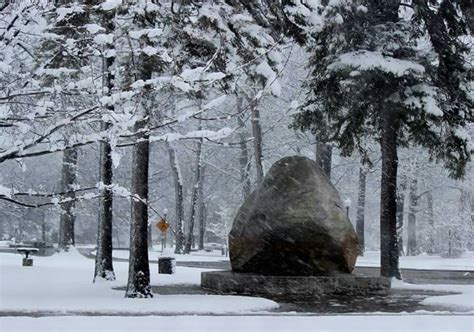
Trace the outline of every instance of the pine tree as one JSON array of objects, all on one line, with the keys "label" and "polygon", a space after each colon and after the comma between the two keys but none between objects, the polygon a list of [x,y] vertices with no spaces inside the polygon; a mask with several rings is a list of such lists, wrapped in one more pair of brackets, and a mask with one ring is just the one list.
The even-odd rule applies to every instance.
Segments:
[{"label": "pine tree", "polygon": [[[469,50],[459,37],[467,33],[462,11],[456,2],[444,1],[435,2],[430,6],[424,1],[412,1],[411,10],[399,16],[401,1],[389,0],[385,1],[347,1],[332,3],[323,8],[314,8],[313,17],[321,13],[317,26],[307,23],[315,43],[309,43],[313,56],[310,64],[312,73],[306,102],[295,118],[294,127],[314,131],[323,141],[334,142],[346,156],[357,149],[363,157],[367,155],[363,144],[366,138],[375,137],[379,140],[382,156],[381,203],[380,227],[381,231],[381,276],[399,278],[396,217],[397,168],[398,164],[397,148],[411,143],[427,148],[433,159],[442,160],[453,177],[461,177],[472,153],[472,147],[465,129],[466,124],[473,121],[473,101],[469,95],[471,79],[466,56]],[[297,18],[306,20],[299,11],[294,11]],[[420,50],[419,43],[427,47],[428,51]]]}]

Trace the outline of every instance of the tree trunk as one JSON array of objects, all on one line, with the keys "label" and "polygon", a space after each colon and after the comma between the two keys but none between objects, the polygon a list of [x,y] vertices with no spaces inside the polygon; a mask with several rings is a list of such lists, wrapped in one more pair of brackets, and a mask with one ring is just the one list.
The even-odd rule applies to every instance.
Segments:
[{"label": "tree trunk", "polygon": [[398,162],[397,149],[397,141],[398,123],[394,117],[389,114],[391,110],[387,110],[383,117],[383,126],[381,136],[381,143],[382,165],[380,212],[380,234],[381,256],[381,276],[393,278],[401,279],[401,274],[399,268],[399,256],[397,238],[396,209],[397,175]]},{"label": "tree trunk", "polygon": [[[381,119],[382,124],[380,144],[381,144],[382,165],[381,188],[380,211],[380,235],[381,257],[381,276],[392,278],[402,279],[399,267],[399,254],[397,236],[397,173],[398,167],[397,144],[397,137],[400,124],[398,118],[399,114],[393,109],[387,108],[382,110]],[[399,0],[385,0],[383,1],[372,1],[368,2],[369,10],[373,11],[374,19],[380,21],[381,24],[398,21],[398,14]]]},{"label": "tree trunk", "polygon": [[471,193],[467,190],[461,187],[460,192],[459,211],[460,219],[458,224],[459,228],[457,232],[455,232],[457,245],[457,249],[462,251],[462,249],[470,247],[472,242],[471,234],[472,228],[471,221],[472,216],[471,197]]},{"label": "tree trunk", "polygon": [[66,202],[61,204],[60,228],[59,241],[59,249],[64,250],[68,250],[68,246],[75,246],[75,235],[74,230],[75,218],[74,214],[75,200],[75,194],[73,186],[76,180],[77,156],[77,150],[73,148],[64,150],[63,154],[62,173],[61,185],[62,191],[66,193],[63,198],[67,200]]},{"label": "tree trunk", "polygon": [[471,190],[470,199],[470,223],[469,228],[470,232],[468,246],[468,250],[473,251],[474,249],[474,195]]},{"label": "tree trunk", "polygon": [[[150,147],[149,132],[150,110],[153,106],[152,87],[148,85],[144,86],[139,107],[140,116],[139,120],[135,122],[134,129],[136,139],[133,148],[132,177],[131,188],[132,201],[131,208],[130,239],[129,273],[127,286],[125,297],[132,298],[140,298],[153,297],[150,285],[150,275],[148,251],[148,217],[149,167]],[[146,81],[152,78],[153,68],[153,62],[152,58],[142,52],[138,58],[136,70],[133,80],[140,79]],[[140,46],[145,46],[148,42]]]},{"label": "tree trunk", "polygon": [[407,187],[407,178],[403,175],[401,178],[400,185],[397,191],[397,209],[396,207],[397,213],[397,239],[398,243],[399,255],[404,255],[403,235],[404,223],[404,208],[405,194]]},{"label": "tree trunk", "polygon": [[331,175],[332,159],[332,147],[330,144],[326,144],[319,142],[318,138],[316,138],[316,162],[321,168],[330,180]]},{"label": "tree trunk", "polygon": [[204,239],[206,227],[206,207],[204,197],[204,182],[205,170],[205,166],[202,166],[201,174],[200,178],[199,187],[199,230],[198,249],[203,251],[204,247]]},{"label": "tree trunk", "polygon": [[[112,239],[112,234],[113,228],[112,224],[113,220],[113,194],[111,188],[113,176],[111,150],[110,144],[103,140],[100,144],[100,180],[104,187],[102,190],[102,197],[99,202],[99,215],[97,239],[97,251],[95,263],[95,268],[94,281],[98,278],[109,280],[115,280],[115,275],[113,270],[112,255],[113,248]],[[108,129],[110,125],[104,122],[101,127],[103,131]]]},{"label": "tree trunk", "polygon": [[181,173],[179,165],[174,148],[168,143],[166,143],[169,155],[169,158],[173,176],[174,181],[175,195],[176,222],[175,231],[175,254],[182,254],[184,247],[184,237],[183,226],[184,222],[183,187]]},{"label": "tree trunk", "polygon": [[191,248],[193,244],[194,232],[194,228],[196,217],[196,210],[198,201],[198,197],[201,168],[202,162],[201,158],[202,158],[201,154],[202,150],[202,139],[200,139],[197,144],[196,157],[196,170],[191,200],[189,222],[189,228],[185,245],[184,253],[188,255],[191,251]]},{"label": "tree trunk", "polygon": [[[46,221],[44,220],[42,220],[41,225],[41,236],[42,242],[47,242],[46,231]],[[1,227],[0,230],[1,231],[2,231]],[[0,234],[4,234],[2,233],[4,232],[0,233]]]},{"label": "tree trunk", "polygon": [[358,200],[356,221],[356,231],[358,239],[358,254],[363,257],[365,248],[365,237],[364,233],[365,227],[365,212],[366,190],[366,181],[367,171],[361,166],[359,169],[359,177]]},{"label": "tree trunk", "polygon": [[[250,165],[248,148],[246,142],[246,138],[244,132],[245,126],[244,119],[244,115],[240,114],[237,118],[239,127],[240,127],[239,135],[240,145],[239,143],[240,151],[239,161],[240,167],[240,171],[242,187],[242,190],[244,201],[250,193],[251,189],[250,170]],[[240,112],[242,108],[242,97],[237,97],[237,107]]]},{"label": "tree trunk", "polygon": [[255,102],[256,101],[251,101],[251,112],[252,118],[251,116],[252,129],[254,141],[254,153],[256,169],[257,180],[257,184],[261,183],[263,179],[264,174],[263,165],[263,143],[262,134],[259,111]]},{"label": "tree trunk", "polygon": [[[101,199],[99,201],[99,214],[97,238],[97,252],[95,262],[94,282],[98,278],[106,280],[115,280],[115,276],[113,268],[112,254],[113,250],[113,193],[110,187],[113,182],[113,172],[112,149],[108,140],[104,139],[100,144],[100,180],[103,186]],[[107,89],[109,97],[112,93],[114,76],[113,71],[113,66],[115,61],[114,57],[103,58],[103,71],[104,77],[103,84]],[[107,122],[102,122],[101,127],[102,132],[107,131],[112,125]],[[110,20],[106,20],[106,29],[110,34],[114,27]],[[114,106],[109,105],[106,110],[111,113],[114,111]]]},{"label": "tree trunk", "polygon": [[408,227],[407,250],[407,256],[413,256],[418,254],[416,234],[416,215],[418,207],[418,197],[417,192],[418,182],[415,178],[410,181],[409,203],[408,222]]},{"label": "tree trunk", "polygon": [[433,196],[431,191],[430,190],[427,194],[427,206],[429,234],[428,233],[429,238],[428,242],[428,248],[427,252],[431,254],[435,253],[436,251],[435,246],[435,242],[434,238],[435,234],[434,221],[434,207]]},{"label": "tree trunk", "polygon": [[[150,286],[150,277],[148,253],[148,184],[149,160],[150,149],[149,148],[149,134],[145,131],[136,136],[138,137],[133,149],[132,180],[132,212],[132,219],[130,227],[130,246],[129,273],[126,293],[124,297],[134,298],[153,297]],[[148,113],[135,124],[135,133],[147,128],[148,124]]]}]

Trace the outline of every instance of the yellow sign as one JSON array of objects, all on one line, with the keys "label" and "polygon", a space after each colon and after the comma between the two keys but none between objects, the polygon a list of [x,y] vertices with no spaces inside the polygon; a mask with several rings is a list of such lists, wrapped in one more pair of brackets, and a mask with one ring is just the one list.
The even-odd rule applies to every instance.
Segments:
[{"label": "yellow sign", "polygon": [[162,218],[155,224],[158,229],[162,232],[166,232],[169,227],[169,225],[166,221],[166,220]]}]

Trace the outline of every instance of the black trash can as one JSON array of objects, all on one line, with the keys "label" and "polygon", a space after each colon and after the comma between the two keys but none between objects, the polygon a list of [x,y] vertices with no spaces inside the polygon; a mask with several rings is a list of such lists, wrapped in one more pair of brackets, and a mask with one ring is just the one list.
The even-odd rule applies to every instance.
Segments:
[{"label": "black trash can", "polygon": [[161,274],[175,274],[176,262],[175,258],[171,257],[159,257],[158,262],[158,273]]},{"label": "black trash can", "polygon": [[22,262],[22,266],[33,266],[33,259],[31,258],[23,258]]}]

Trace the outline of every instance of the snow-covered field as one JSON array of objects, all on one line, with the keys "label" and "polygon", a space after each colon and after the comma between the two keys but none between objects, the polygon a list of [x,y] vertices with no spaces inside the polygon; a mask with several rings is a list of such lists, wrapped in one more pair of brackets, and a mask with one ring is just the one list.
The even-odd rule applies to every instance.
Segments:
[{"label": "snow-covered field", "polygon": [[[456,258],[444,258],[437,255],[431,255],[423,254],[416,256],[400,256],[400,267],[403,268],[413,269],[442,270],[461,270],[474,271],[474,251],[463,253],[462,257]],[[380,266],[380,252],[366,251],[362,257],[359,256],[357,260],[356,266],[365,267],[376,267]]]},{"label": "snow-covered field", "polygon": [[[21,267],[21,255],[0,254],[0,314],[14,311],[23,313],[48,312],[70,316],[32,318],[28,317],[0,317],[0,331],[138,331],[327,331],[474,331],[474,286],[448,285],[413,285],[398,283],[393,286],[400,288],[416,288],[459,292],[459,295],[429,297],[422,303],[439,305],[447,309],[438,315],[426,312],[417,312],[413,314],[366,314],[318,316],[295,313],[270,313],[278,304],[270,300],[237,296],[193,295],[157,295],[151,299],[125,299],[123,290],[113,290],[112,287],[125,286],[128,264],[124,262],[114,262],[118,281],[92,284],[94,261],[73,251],[48,257],[34,257],[34,267]],[[151,264],[152,285],[199,284],[202,269],[178,267],[176,275],[157,275],[157,264]],[[453,314],[458,308],[471,311]],[[89,314],[100,315],[96,317],[84,316]],[[117,314],[123,316],[107,316]]]},{"label": "snow-covered field", "polygon": [[[0,264],[1,270],[0,279],[0,311],[9,311],[32,312],[38,311],[76,312],[91,312],[104,314],[125,313],[148,313],[152,314],[157,313],[163,314],[182,313],[195,314],[216,313],[220,314],[265,311],[278,307],[277,303],[265,299],[235,296],[185,295],[157,295],[151,299],[125,299],[123,290],[113,290],[112,287],[125,286],[127,279],[128,264],[124,262],[116,262],[114,266],[116,271],[117,281],[92,284],[94,261],[86,258],[77,252],[73,251],[48,257],[35,257],[33,267],[21,267],[21,255],[0,254]],[[204,269],[178,267],[175,275],[157,275],[157,265],[153,264],[151,274],[153,285],[200,284],[200,273]]]}]

